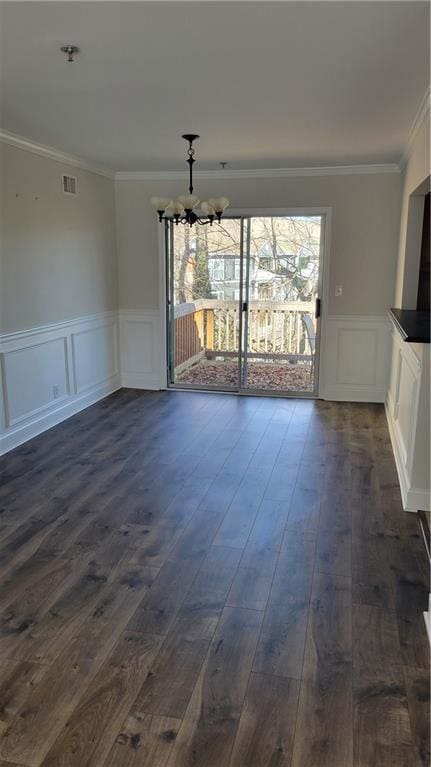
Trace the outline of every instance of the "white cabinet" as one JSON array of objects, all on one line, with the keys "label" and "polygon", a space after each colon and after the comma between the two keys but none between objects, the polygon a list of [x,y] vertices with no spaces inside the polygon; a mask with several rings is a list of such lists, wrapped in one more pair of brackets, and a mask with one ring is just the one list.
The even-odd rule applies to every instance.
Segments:
[{"label": "white cabinet", "polygon": [[392,338],[392,356],[390,380],[386,401],[386,411],[400,484],[404,508],[409,511],[430,510],[430,345],[407,343],[394,328]]}]

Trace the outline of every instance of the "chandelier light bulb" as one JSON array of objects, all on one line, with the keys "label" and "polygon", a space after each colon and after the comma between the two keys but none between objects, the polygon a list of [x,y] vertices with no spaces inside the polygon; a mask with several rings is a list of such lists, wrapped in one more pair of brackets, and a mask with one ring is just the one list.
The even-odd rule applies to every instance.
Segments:
[{"label": "chandelier light bulb", "polygon": [[171,213],[175,216],[180,215],[184,212],[184,205],[180,202],[179,198],[178,200],[170,202],[166,209],[166,212]]},{"label": "chandelier light bulb", "polygon": [[200,205],[201,208],[204,212],[205,213],[210,216],[214,216],[215,214],[215,210],[213,206],[207,201],[203,201]]},{"label": "chandelier light bulb", "polygon": [[191,210],[196,207],[199,203],[199,198],[195,195],[191,194],[189,195],[183,195],[178,197],[178,201],[183,205],[184,209]]},{"label": "chandelier light bulb", "polygon": [[163,212],[167,209],[170,204],[170,202],[169,198],[157,197],[156,195],[155,197],[151,197],[151,205],[158,211],[163,211]]},{"label": "chandelier light bulb", "polygon": [[220,213],[224,211],[224,209],[228,206],[230,202],[228,198],[226,197],[219,197],[214,200],[214,206],[216,213]]}]

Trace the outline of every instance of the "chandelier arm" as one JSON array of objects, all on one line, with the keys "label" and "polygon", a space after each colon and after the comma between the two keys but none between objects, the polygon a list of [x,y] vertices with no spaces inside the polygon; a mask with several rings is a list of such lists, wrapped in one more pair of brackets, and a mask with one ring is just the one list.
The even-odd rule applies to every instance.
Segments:
[{"label": "chandelier arm", "polygon": [[158,218],[160,222],[165,221],[171,222],[176,224],[179,223],[185,225],[189,224],[191,226],[196,223],[200,225],[212,225],[214,221],[214,217],[205,219],[198,217],[190,224],[190,219],[185,216],[179,217],[177,221],[173,216],[166,216],[164,215]]}]

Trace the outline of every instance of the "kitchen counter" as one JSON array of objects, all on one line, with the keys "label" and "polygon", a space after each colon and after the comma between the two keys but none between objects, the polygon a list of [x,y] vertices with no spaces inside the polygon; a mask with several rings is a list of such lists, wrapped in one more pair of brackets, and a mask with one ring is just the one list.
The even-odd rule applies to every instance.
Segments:
[{"label": "kitchen counter", "polygon": [[409,310],[394,308],[389,309],[389,315],[394,325],[404,341],[412,343],[430,343],[430,313],[416,310]]}]

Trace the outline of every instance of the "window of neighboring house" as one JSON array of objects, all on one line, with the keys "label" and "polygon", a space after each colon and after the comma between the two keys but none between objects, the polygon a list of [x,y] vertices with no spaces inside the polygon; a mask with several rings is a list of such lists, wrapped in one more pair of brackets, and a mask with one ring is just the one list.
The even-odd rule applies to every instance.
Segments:
[{"label": "window of neighboring house", "polygon": [[272,245],[268,240],[260,247],[258,252],[259,264],[259,268],[271,270],[273,268],[274,258],[273,250]]},{"label": "window of neighboring house", "polygon": [[235,266],[234,259],[230,258],[226,258],[225,263],[224,276],[226,280],[234,280],[235,276]]},{"label": "window of neighboring house", "polygon": [[208,264],[209,275],[211,280],[215,281],[224,279],[224,259],[209,259]]},{"label": "window of neighboring house", "polygon": [[272,264],[273,260],[272,256],[260,256],[259,260],[259,264],[260,268],[269,270],[272,268]]},{"label": "window of neighboring house", "polygon": [[261,283],[258,287],[258,294],[259,298],[264,299],[273,297],[272,296],[272,287],[271,283]]}]

